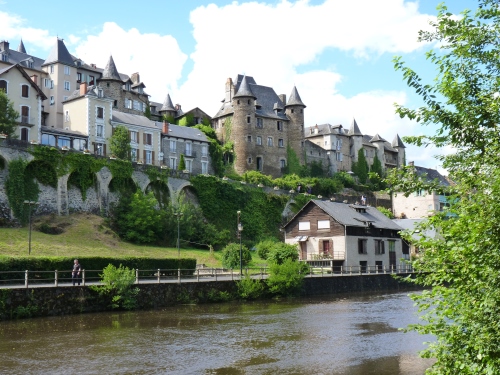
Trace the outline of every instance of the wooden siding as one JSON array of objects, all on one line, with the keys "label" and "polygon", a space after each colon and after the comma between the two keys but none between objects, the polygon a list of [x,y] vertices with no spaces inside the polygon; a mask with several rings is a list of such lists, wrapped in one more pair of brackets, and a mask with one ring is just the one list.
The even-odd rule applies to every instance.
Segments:
[{"label": "wooden siding", "polygon": [[[344,236],[344,226],[337,222],[316,205],[314,204],[309,204],[302,213],[289,223],[286,229],[286,233],[287,237],[306,236],[323,237]],[[322,220],[330,220],[330,229],[322,229],[318,230],[318,221]],[[303,230],[299,231],[299,222],[310,221],[310,230]]]}]

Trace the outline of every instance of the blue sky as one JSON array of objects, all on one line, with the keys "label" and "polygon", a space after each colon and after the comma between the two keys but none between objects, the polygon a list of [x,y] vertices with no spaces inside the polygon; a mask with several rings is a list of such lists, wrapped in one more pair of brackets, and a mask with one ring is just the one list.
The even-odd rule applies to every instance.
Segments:
[{"label": "blue sky", "polygon": [[[410,1],[406,0],[301,0],[263,1],[257,2],[220,0],[211,2],[198,0],[171,1],[149,0],[142,5],[135,1],[88,1],[70,4],[66,1],[34,2],[0,0],[0,40],[8,40],[15,49],[22,37],[28,53],[45,59],[57,36],[64,39],[69,51],[89,63],[104,67],[111,54],[120,72],[128,74],[139,72],[153,101],[162,102],[167,94],[186,111],[197,106],[211,115],[215,114],[224,96],[224,85],[227,78],[242,74],[252,75],[259,84],[273,87],[278,94],[289,94],[295,84],[306,106],[306,126],[324,123],[349,125],[354,116],[363,133],[381,136],[390,141],[397,132],[400,136],[421,134],[431,130],[395,116],[393,102],[417,107],[419,101],[394,70],[392,60],[395,55],[401,55],[410,66],[426,77],[433,78],[432,66],[425,62],[424,53],[430,46],[417,43],[417,31],[426,27],[435,14],[439,0]],[[433,157],[437,150],[408,147],[407,160],[426,167],[440,167]],[[471,0],[450,0],[446,2],[450,11],[457,13],[466,8],[475,9],[478,2]]]}]

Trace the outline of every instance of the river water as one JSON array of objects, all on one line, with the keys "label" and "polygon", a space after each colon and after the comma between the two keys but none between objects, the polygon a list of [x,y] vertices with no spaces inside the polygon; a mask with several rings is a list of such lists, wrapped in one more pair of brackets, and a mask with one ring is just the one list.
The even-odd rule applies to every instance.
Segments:
[{"label": "river water", "polygon": [[424,348],[423,342],[432,339],[415,333],[403,333],[397,329],[418,321],[415,307],[405,292],[388,294],[340,296],[247,303],[233,303],[198,305],[184,305],[153,311],[85,314],[74,316],[42,318],[0,322],[0,374],[202,374],[213,375],[246,374],[344,374],[350,375],[387,374],[421,375],[433,363],[418,357],[418,351]]}]

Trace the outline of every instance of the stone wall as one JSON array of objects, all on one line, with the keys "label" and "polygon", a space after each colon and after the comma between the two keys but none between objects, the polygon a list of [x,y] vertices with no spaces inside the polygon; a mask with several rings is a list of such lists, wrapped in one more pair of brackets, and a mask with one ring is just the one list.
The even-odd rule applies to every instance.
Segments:
[{"label": "stone wall", "polygon": [[[106,311],[111,310],[109,298],[99,296],[97,292],[86,286],[63,286],[63,287],[0,289],[0,320],[5,320],[23,317],[50,316]],[[167,307],[190,301],[207,302],[209,293],[216,291],[234,294],[236,290],[236,281],[218,281],[179,283],[139,284],[138,309],[150,309]],[[305,278],[302,296],[326,295],[357,292],[384,292],[404,290],[416,290],[417,288],[412,284],[401,281],[388,274],[373,275],[343,276]]]}]

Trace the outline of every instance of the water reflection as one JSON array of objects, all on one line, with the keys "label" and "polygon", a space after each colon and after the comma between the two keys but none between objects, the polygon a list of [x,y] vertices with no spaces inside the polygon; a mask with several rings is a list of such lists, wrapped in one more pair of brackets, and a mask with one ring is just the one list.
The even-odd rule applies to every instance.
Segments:
[{"label": "water reflection", "polygon": [[155,311],[124,313],[107,313],[6,322],[0,323],[0,373],[19,374],[219,374],[392,374],[418,375],[424,372],[431,362],[419,358],[417,353],[429,339],[414,333],[402,333],[397,329],[417,321],[412,302],[404,293],[343,298],[331,297],[240,304],[236,303],[174,307]]}]

